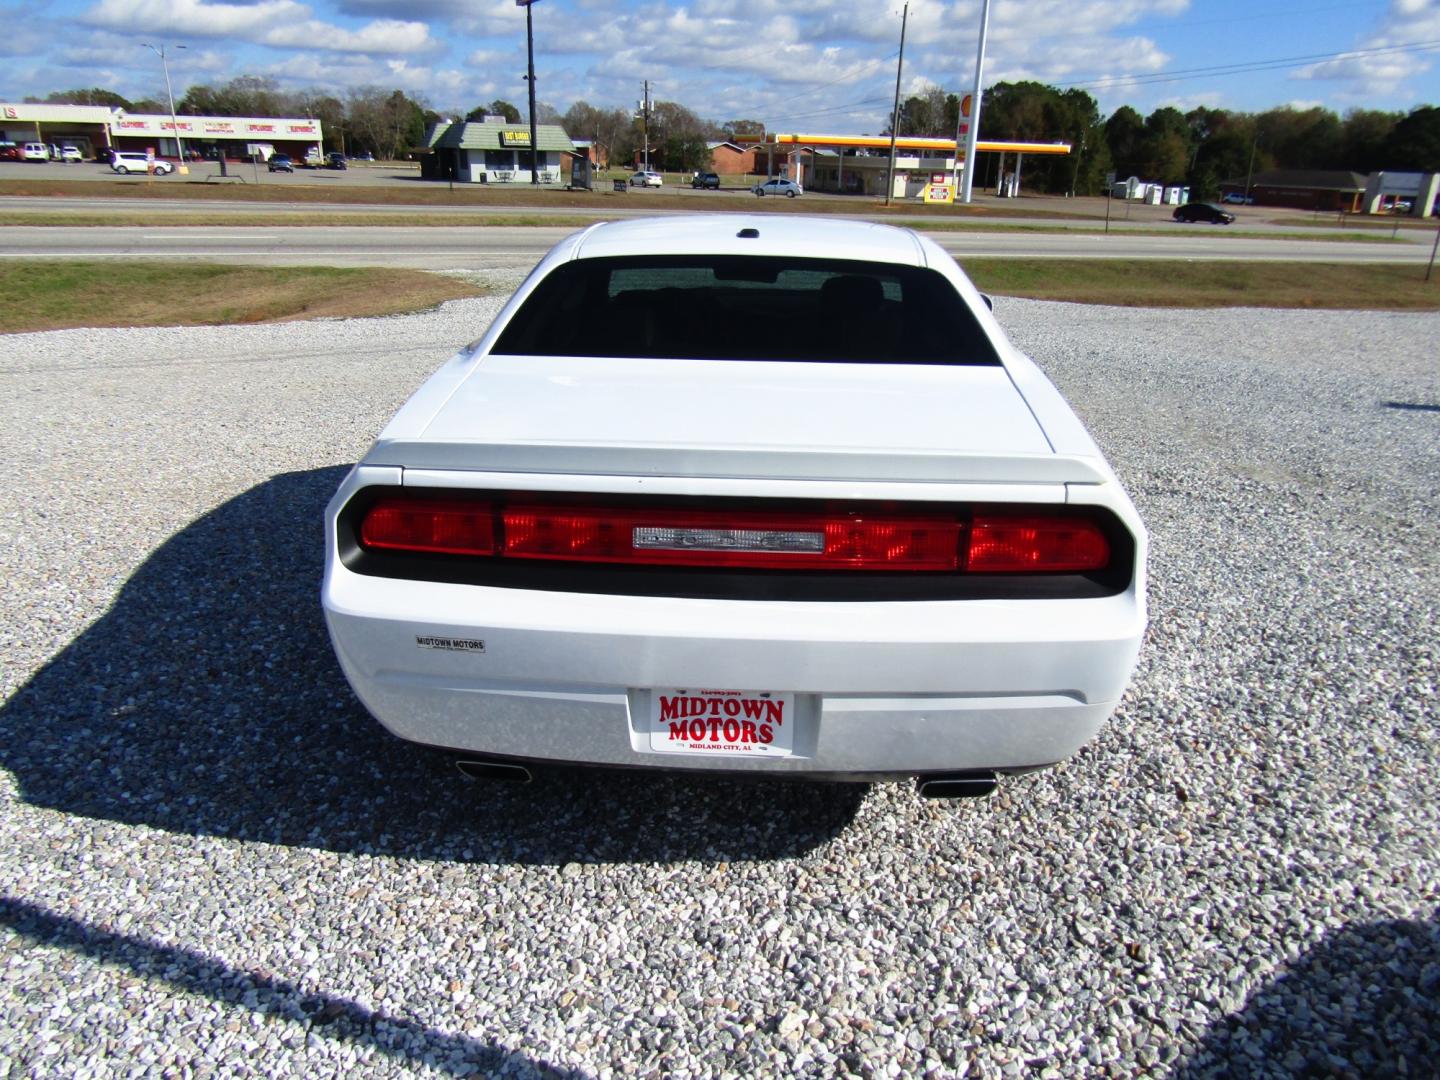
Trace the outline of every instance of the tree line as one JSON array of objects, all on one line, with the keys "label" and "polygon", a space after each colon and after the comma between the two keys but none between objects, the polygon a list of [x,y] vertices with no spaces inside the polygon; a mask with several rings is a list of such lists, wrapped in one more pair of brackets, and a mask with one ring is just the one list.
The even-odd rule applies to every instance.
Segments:
[{"label": "tree line", "polygon": [[[1074,150],[1066,157],[1035,156],[1026,161],[1023,178],[1028,189],[1052,193],[1099,194],[1107,174],[1190,186],[1194,198],[1213,198],[1222,182],[1271,169],[1440,171],[1440,108],[1424,104],[1406,113],[1354,108],[1341,117],[1329,109],[1281,107],[1255,113],[1198,107],[1185,112],[1166,105],[1144,116],[1128,105],[1102,119],[1097,103],[1087,92],[1027,81],[999,83],[983,92],[981,132],[984,139],[1070,143]],[[219,85],[193,84],[176,103],[177,112],[195,115],[316,118],[322,121],[327,149],[394,159],[422,149],[428,126],[440,120],[500,115],[513,124],[525,122],[520,109],[502,98],[467,110],[438,111],[397,89],[367,86],[347,90],[343,97],[318,89],[282,90],[274,78],[242,76]],[[624,168],[641,159],[648,142],[651,167],[678,172],[710,167],[709,142],[765,133],[764,123],[748,118],[716,123],[675,102],[653,101],[647,117],[629,109],[597,107],[581,100],[561,113],[541,101],[536,107],[537,123],[562,125],[571,138],[595,141],[604,159]],[[961,97],[933,86],[904,100],[899,111],[898,134],[954,138]],[[91,88],[51,93],[43,102],[113,106],[133,112],[167,112],[168,106],[153,99],[128,100],[108,90]],[[998,161],[991,154],[981,160],[977,183],[991,184]],[[881,133],[891,133],[888,116]]]},{"label": "tree line", "polygon": [[[1037,82],[1004,82],[985,90],[982,100],[980,137],[989,140],[1071,143],[1072,153],[1066,157],[1031,157],[1025,163],[1022,179],[1028,188],[1049,193],[1100,194],[1107,174],[1190,186],[1193,198],[1215,198],[1221,183],[1270,169],[1343,170],[1364,174],[1382,170],[1440,172],[1440,108],[1424,104],[1406,113],[1354,108],[1341,116],[1325,108],[1280,107],[1256,113],[1198,107],[1185,112],[1166,105],[1144,116],[1128,105],[1102,119],[1096,100],[1083,90],[1058,88]],[[960,104],[960,96],[934,87],[901,103],[898,134],[954,138]],[[991,183],[998,162],[992,154],[981,161],[977,183]],[[888,134],[893,126],[887,117],[883,131]]]}]

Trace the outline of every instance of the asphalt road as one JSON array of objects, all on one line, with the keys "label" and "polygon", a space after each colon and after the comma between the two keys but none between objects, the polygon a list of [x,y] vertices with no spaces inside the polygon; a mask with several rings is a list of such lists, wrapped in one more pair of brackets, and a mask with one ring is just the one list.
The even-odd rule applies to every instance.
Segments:
[{"label": "asphalt road", "polygon": [[[218,261],[260,265],[305,264],[408,267],[423,269],[486,269],[529,266],[573,228],[488,226],[432,228],[342,226],[286,226],[255,228],[164,226],[116,227],[12,226],[0,231],[0,259],[136,259]],[[1163,259],[1300,261],[1332,263],[1423,263],[1430,255],[1423,244],[1375,244],[1196,235],[1193,231],[1173,237],[1118,233],[986,232],[933,232],[932,237],[956,257]]]}]

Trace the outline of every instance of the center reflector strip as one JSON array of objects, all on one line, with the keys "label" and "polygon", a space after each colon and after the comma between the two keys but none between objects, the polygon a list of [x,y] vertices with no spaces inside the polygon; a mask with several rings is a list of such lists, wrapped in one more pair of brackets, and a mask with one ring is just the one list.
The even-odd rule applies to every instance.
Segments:
[{"label": "center reflector strip", "polygon": [[819,553],[825,550],[824,532],[813,531],[683,528],[677,527],[639,526],[634,529],[633,544],[636,549],[647,550],[757,552],[792,552]]}]

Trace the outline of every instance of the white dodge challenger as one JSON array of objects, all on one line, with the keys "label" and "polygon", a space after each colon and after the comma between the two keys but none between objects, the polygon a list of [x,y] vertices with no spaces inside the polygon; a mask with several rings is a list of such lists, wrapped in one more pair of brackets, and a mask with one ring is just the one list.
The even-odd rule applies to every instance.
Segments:
[{"label": "white dodge challenger", "polygon": [[1145,532],[1133,506],[1088,433],[1038,367],[1011,345],[981,296],[950,257],[926,237],[889,226],[801,217],[711,214],[599,224],[562,241],[537,265],[481,339],[446,362],[399,411],[329,504],[323,604],[339,664],[365,707],[398,737],[454,750],[468,773],[526,778],[538,762],[860,780],[916,776],[926,796],[985,794],[1002,775],[1052,765],[1077,751],[1113,711],[1131,674],[1145,625]]}]

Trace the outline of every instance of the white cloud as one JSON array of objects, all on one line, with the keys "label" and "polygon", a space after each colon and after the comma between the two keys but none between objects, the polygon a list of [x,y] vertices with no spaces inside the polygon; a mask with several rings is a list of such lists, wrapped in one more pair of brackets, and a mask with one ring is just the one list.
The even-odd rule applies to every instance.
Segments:
[{"label": "white cloud", "polygon": [[303,47],[324,49],[333,51],[375,54],[408,54],[429,50],[433,44],[425,23],[403,22],[388,19],[372,22],[355,32],[312,20],[278,26],[265,32],[259,39],[260,43],[278,47]]},{"label": "white cloud", "polygon": [[465,64],[475,67],[490,67],[502,64],[512,65],[518,61],[515,53],[496,50],[478,50],[465,57]]},{"label": "white cloud", "polygon": [[278,47],[302,47],[344,52],[413,53],[432,47],[426,24],[382,19],[353,31],[312,19],[310,7],[292,0],[263,0],[255,4],[208,3],[204,0],[101,0],[81,17],[85,23],[128,33],[162,33],[168,37],[229,38]]},{"label": "white cloud", "polygon": [[298,21],[309,17],[310,8],[290,0],[268,0],[252,5],[206,3],[202,0],[101,0],[82,17],[86,23],[125,32],[161,32],[169,36],[206,36],[251,38],[281,23]]},{"label": "white cloud", "polygon": [[1293,79],[1311,81],[1333,81],[1342,85],[1344,95],[1354,100],[1373,99],[1393,94],[1411,79],[1432,69],[1433,53],[1418,51],[1380,51],[1440,40],[1440,4],[1432,0],[1396,0],[1373,32],[1356,45],[1355,52],[1297,70],[1291,75]]}]

